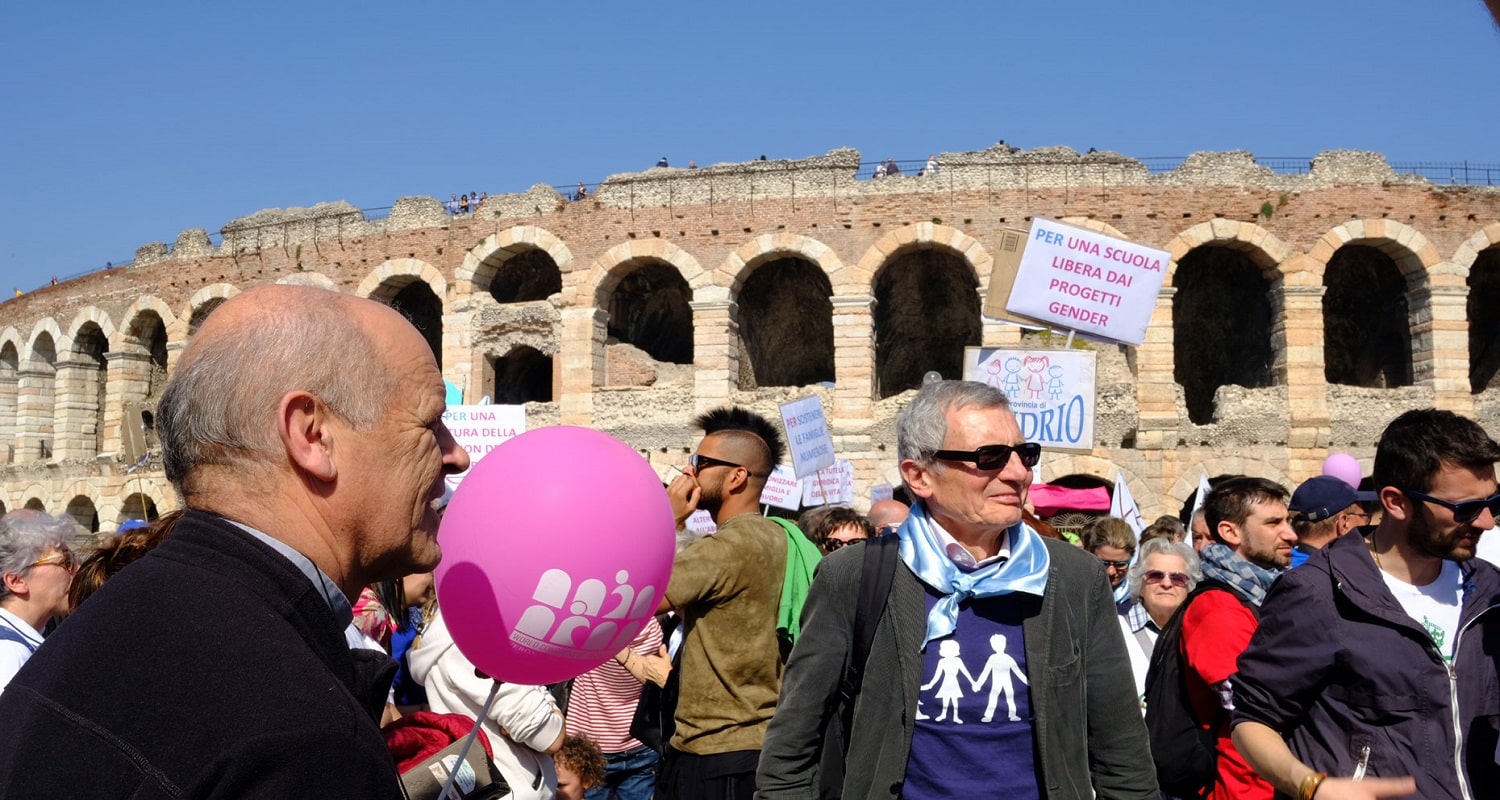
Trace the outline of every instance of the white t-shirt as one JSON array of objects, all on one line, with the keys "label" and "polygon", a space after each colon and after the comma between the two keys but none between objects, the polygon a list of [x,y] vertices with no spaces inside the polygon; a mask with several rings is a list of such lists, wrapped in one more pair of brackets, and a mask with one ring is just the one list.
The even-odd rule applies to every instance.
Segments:
[{"label": "white t-shirt", "polygon": [[9,683],[43,640],[42,635],[19,617],[7,610],[0,608],[0,624],[6,627],[12,635],[24,639],[25,643],[8,638],[0,640],[0,692]]},{"label": "white t-shirt", "polygon": [[1457,561],[1444,560],[1438,578],[1425,586],[1414,586],[1399,580],[1382,570],[1381,574],[1387,586],[1409,616],[1427,630],[1445,660],[1452,660],[1460,623],[1462,573]]}]

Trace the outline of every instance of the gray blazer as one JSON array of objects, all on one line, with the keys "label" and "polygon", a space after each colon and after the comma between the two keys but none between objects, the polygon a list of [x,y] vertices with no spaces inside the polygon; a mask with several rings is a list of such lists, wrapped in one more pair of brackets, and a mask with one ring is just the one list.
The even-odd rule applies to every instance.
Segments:
[{"label": "gray blazer", "polygon": [[[1033,603],[1023,624],[1041,786],[1048,800],[1159,799],[1158,788],[1128,658],[1102,562],[1069,544],[1049,539],[1050,573],[1044,599]],[[864,547],[847,547],[823,560],[804,607],[801,633],[788,662],[777,709],[770,726],[759,763],[756,797],[765,800],[817,800],[819,760],[825,725],[837,711],[837,694],[849,657]],[[926,610],[924,587],[904,563],[898,562],[883,616],[877,627],[853,719],[843,789],[843,800],[883,800],[901,795],[919,692]]]}]

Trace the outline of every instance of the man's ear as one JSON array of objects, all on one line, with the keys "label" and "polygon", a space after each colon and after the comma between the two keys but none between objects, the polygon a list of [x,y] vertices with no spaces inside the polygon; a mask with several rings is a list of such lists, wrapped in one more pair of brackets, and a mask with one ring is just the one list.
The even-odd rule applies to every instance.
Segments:
[{"label": "man's ear", "polygon": [[334,439],[330,412],[313,394],[303,391],[295,391],[285,394],[278,408],[277,431],[289,460],[298,470],[324,482],[331,482],[338,476],[334,455]]},{"label": "man's ear", "polygon": [[1221,520],[1218,526],[1217,534],[1220,540],[1232,549],[1237,549],[1241,543],[1241,532],[1238,527],[1234,523],[1227,520]]},{"label": "man's ear", "polygon": [[1386,515],[1401,521],[1408,521],[1411,517],[1411,501],[1398,487],[1388,486],[1380,489],[1378,493],[1378,498]]},{"label": "man's ear", "polygon": [[932,467],[924,464],[914,459],[904,459],[900,465],[901,473],[910,492],[923,500],[931,497],[932,493],[931,473]]}]

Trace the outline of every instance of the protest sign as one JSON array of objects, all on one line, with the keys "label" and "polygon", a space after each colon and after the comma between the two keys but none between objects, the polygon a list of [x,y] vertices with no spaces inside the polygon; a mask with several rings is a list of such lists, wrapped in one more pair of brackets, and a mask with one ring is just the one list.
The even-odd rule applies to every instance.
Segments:
[{"label": "protest sign", "polygon": [[780,410],[789,447],[791,451],[794,473],[797,478],[805,477],[833,464],[835,459],[834,447],[819,396],[811,396],[780,405]]},{"label": "protest sign", "polygon": [[778,465],[769,477],[761,494],[761,503],[796,512],[800,507],[802,496],[802,485],[792,469],[786,465]]},{"label": "protest sign", "polygon": [[1026,441],[1039,443],[1052,450],[1092,452],[1094,441],[1096,354],[1090,351],[1066,350],[1030,350],[970,347],[965,349],[964,379],[985,383],[1006,393]]},{"label": "protest sign", "polygon": [[[459,405],[447,407],[442,419],[458,445],[464,449],[473,463],[477,463],[483,456],[504,442],[526,431],[525,407],[521,405]],[[467,472],[447,476],[447,482],[450,488],[457,488]]]},{"label": "protest sign", "polygon": [[1134,345],[1141,344],[1172,256],[1167,252],[1075,226],[1036,217],[1029,233],[1005,308],[1012,313],[1109,340]]},{"label": "protest sign", "polygon": [[1140,510],[1129,489],[1122,472],[1117,470],[1115,481],[1111,497],[1109,516],[1124,520],[1136,535],[1138,541],[1146,526]]},{"label": "protest sign", "polygon": [[872,503],[893,499],[894,495],[894,487],[890,484],[877,484],[871,487],[871,499]]},{"label": "protest sign", "polygon": [[802,479],[803,493],[802,499],[804,505],[811,506],[829,504],[848,504],[853,502],[853,481],[854,473],[852,461],[839,459],[831,466],[819,471],[813,475]]},{"label": "protest sign", "polygon": [[710,513],[706,510],[699,509],[693,512],[685,522],[685,529],[699,535],[709,535],[717,532],[717,527]]}]

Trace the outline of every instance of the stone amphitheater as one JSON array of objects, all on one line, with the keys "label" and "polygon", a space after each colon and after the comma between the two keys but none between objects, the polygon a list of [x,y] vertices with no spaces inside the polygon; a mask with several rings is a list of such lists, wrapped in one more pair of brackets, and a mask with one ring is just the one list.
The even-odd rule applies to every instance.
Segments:
[{"label": "stone amphitheater", "polygon": [[201,228],[140,248],[134,264],[73,279],[0,304],[0,509],[30,507],[71,514],[92,531],[171,510],[179,503],[163,477],[150,426],[154,404],[186,341],[216,305],[246,287],[269,282],[319,285],[389,303],[413,319],[468,402],[525,403],[529,427],[561,423],[598,427],[634,445],[664,476],[695,444],[688,422],[693,413],[731,401],[774,414],[779,403],[811,394],[822,398],[840,455],[854,463],[860,505],[873,485],[897,482],[893,420],[926,371],[958,377],[965,346],[1063,347],[1062,337],[1019,328],[981,315],[1000,232],[1044,215],[1160,248],[1173,258],[1142,346],[1074,343],[1098,352],[1098,411],[1093,452],[1047,454],[1043,479],[1081,485],[1111,482],[1118,469],[1147,516],[1178,511],[1205,471],[1259,475],[1291,485],[1315,473],[1330,450],[1350,452],[1368,468],[1384,422],[1406,408],[1435,405],[1475,416],[1495,430],[1500,400],[1490,386],[1500,361],[1500,297],[1500,188],[1436,184],[1394,171],[1378,153],[1325,151],[1292,175],[1274,172],[1245,152],[1198,153],[1165,174],[1118,154],[1051,148],[1023,151],[1001,144],[984,151],[940,154],[936,173],[860,180],[860,153],[846,149],[799,161],[760,161],[614,175],[581,201],[541,184],[522,194],[489,197],[471,213],[453,216],[435,197],[401,197],[383,218],[341,202],[255,213],[227,223],[215,238]]}]

